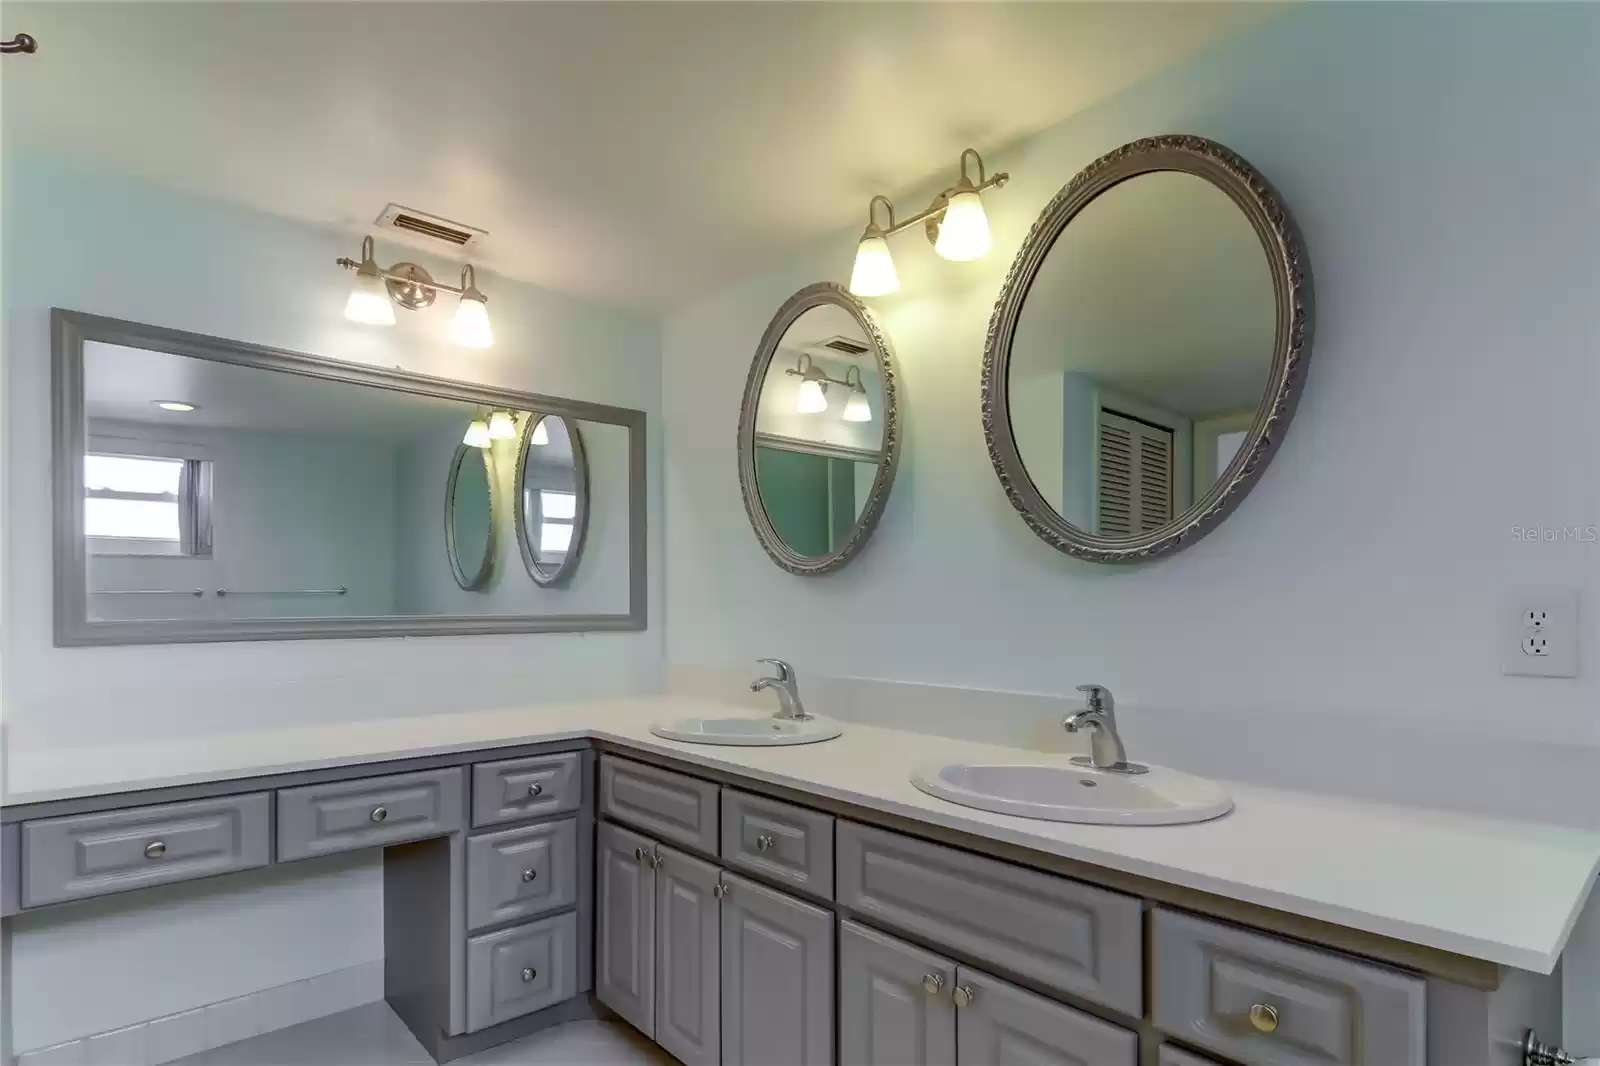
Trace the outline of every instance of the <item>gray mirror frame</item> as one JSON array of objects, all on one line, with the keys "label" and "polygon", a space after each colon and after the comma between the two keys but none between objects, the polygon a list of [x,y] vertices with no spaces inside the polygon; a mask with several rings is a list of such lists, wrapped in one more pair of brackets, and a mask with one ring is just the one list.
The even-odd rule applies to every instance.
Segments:
[{"label": "gray mirror frame", "polygon": [[[369,365],[343,362],[286,350],[57,308],[51,310],[52,354],[53,642],[57,647],[523,633],[645,631],[648,625],[647,417],[645,411],[469,383]],[[627,613],[227,619],[199,622],[170,620],[92,621],[88,617],[83,520],[83,456],[85,442],[83,349],[86,341],[98,341],[250,367],[458,400],[482,407],[542,412],[622,427],[628,431],[628,525],[629,599]]]},{"label": "gray mirror frame", "polygon": [[[982,422],[992,464],[1010,502],[1038,537],[1063,553],[1085,560],[1110,563],[1140,562],[1172,554],[1203,538],[1234,510],[1260,477],[1286,434],[1304,385],[1312,337],[1313,293],[1309,259],[1291,213],[1267,180],[1240,156],[1216,142],[1194,135],[1165,135],[1133,141],[1097,159],[1066,184],[1040,214],[1012,263],[989,323],[982,370]],[[1278,324],[1268,387],[1244,444],[1204,498],[1165,526],[1130,538],[1102,538],[1068,523],[1045,499],[1026,472],[1010,422],[1008,381],[1011,347],[1026,296],[1049,251],[1076,215],[1098,196],[1131,177],[1158,171],[1178,171],[1204,178],[1227,194],[1247,217],[1267,252],[1273,282]]]},{"label": "gray mirror frame", "polygon": [[[444,519],[446,552],[454,579],[463,591],[482,591],[493,577],[498,535],[498,518],[493,467],[493,457],[484,450],[463,443],[458,445],[452,459],[446,487]],[[462,560],[453,522],[457,486],[463,461],[471,454],[486,466],[486,483],[489,494],[489,525],[483,557],[476,570],[469,574]]]},{"label": "gray mirror frame", "polygon": [[[840,569],[858,555],[875,530],[885,508],[896,474],[900,447],[899,410],[897,401],[895,367],[891,346],[870,310],[841,285],[823,281],[798,290],[782,305],[765,330],[751,366],[741,406],[738,431],[738,465],[740,486],[746,513],[762,547],[777,566],[797,576],[818,576]],[[883,384],[883,446],[879,468],[866,503],[846,542],[825,556],[804,556],[793,551],[778,534],[760,499],[755,466],[755,430],[757,410],[768,367],[788,327],[806,311],[824,305],[836,305],[849,313],[862,328],[878,366]]]},{"label": "gray mirror frame", "polygon": [[[526,570],[534,582],[542,587],[561,587],[569,582],[580,564],[589,522],[589,472],[587,456],[580,429],[576,423],[566,417],[543,412],[533,412],[523,432],[514,477],[516,537]],[[576,496],[572,540],[561,564],[548,572],[535,558],[527,522],[526,501],[523,484],[534,428],[548,418],[560,418],[570,439],[574,463]]]}]

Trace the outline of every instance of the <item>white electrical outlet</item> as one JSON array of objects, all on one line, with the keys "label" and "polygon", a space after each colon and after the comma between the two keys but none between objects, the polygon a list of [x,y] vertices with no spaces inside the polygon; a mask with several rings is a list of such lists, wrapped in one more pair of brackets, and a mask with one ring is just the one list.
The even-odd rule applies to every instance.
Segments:
[{"label": "white electrical outlet", "polygon": [[1502,672],[1507,675],[1569,678],[1578,676],[1578,596],[1575,589],[1529,589],[1516,591],[1508,596],[1502,610],[1504,622],[1502,633]]}]

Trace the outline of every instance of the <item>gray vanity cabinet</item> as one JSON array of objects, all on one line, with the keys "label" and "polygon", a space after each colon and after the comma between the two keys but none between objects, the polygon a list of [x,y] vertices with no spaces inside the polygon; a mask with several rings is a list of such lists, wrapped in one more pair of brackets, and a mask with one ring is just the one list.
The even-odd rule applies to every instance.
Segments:
[{"label": "gray vanity cabinet", "polygon": [[720,963],[720,868],[662,846],[655,870],[657,916],[655,1041],[687,1066],[718,1066],[721,1060],[720,1025],[721,996]]},{"label": "gray vanity cabinet", "polygon": [[655,1035],[656,917],[656,874],[651,859],[654,841],[616,826],[602,823],[597,832],[597,869],[595,990],[598,999],[646,1035]]},{"label": "gray vanity cabinet", "polygon": [[961,1066],[1137,1066],[1138,1042],[1134,1033],[964,966],[959,967],[953,997],[958,1006],[957,1032],[957,1057]]},{"label": "gray vanity cabinet", "polygon": [[956,1066],[956,1013],[951,994],[955,985],[956,967],[950,960],[849,920],[841,922],[839,938],[839,1054],[845,1066]]},{"label": "gray vanity cabinet", "polygon": [[831,1066],[834,1060],[834,914],[732,874],[724,874],[721,907],[722,998],[721,1015],[723,1066]]}]

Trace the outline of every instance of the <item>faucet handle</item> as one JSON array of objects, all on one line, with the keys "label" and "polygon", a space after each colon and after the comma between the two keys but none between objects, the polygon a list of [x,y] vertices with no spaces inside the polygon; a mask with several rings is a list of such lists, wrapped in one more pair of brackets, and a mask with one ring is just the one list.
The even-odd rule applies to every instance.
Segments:
[{"label": "faucet handle", "polygon": [[756,660],[760,663],[772,666],[776,674],[776,679],[782,682],[791,682],[795,680],[795,673],[793,667],[786,661],[774,658],[763,658]]},{"label": "faucet handle", "polygon": [[1114,699],[1110,690],[1102,685],[1094,684],[1077,685],[1077,691],[1087,694],[1086,704],[1090,710],[1107,714],[1114,713]]}]

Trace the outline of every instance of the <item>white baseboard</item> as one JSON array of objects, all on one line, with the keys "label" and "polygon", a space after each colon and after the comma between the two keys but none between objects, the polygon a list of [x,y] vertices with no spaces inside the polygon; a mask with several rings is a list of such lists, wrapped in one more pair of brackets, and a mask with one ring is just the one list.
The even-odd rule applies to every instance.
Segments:
[{"label": "white baseboard", "polygon": [[16,1066],[156,1066],[242,1040],[357,1007],[383,998],[383,959],[377,960],[106,1032],[24,1052],[16,1060]]}]

